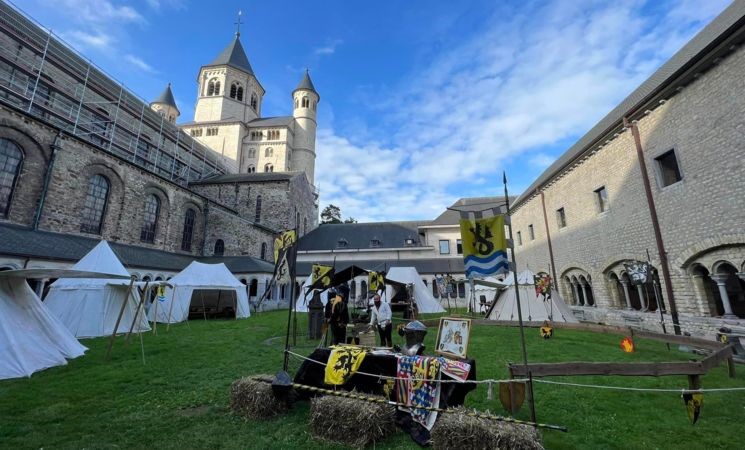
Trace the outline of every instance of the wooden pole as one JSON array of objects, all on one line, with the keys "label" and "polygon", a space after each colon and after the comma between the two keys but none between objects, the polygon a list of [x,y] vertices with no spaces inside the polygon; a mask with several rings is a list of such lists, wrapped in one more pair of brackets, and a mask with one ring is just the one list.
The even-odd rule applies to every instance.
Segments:
[{"label": "wooden pole", "polygon": [[[145,296],[149,282],[148,280],[145,285],[144,292],[139,302],[131,325],[125,339],[125,344],[128,345],[130,340],[131,335],[138,318],[140,310],[144,302]],[[138,331],[142,332],[138,326]],[[129,297],[126,298],[129,300]]]},{"label": "wooden pole", "polygon": [[[512,257],[515,293],[517,305],[522,353],[525,370],[528,375],[529,380],[527,384],[528,397],[531,416],[531,421],[536,422],[536,416],[533,394],[532,377],[528,365],[528,361],[525,340],[522,313],[519,292],[517,268],[514,245],[511,248]],[[505,199],[507,217],[511,217],[509,202],[507,183],[506,172],[503,172],[504,195]],[[510,242],[513,238],[511,220],[508,229]]]},{"label": "wooden pole", "polygon": [[[175,286],[171,286],[172,291],[171,302],[170,302],[168,315],[167,318],[167,332],[169,331],[170,323],[175,296]],[[186,320],[188,325],[188,315]]]},{"label": "wooden pole", "polygon": [[[158,315],[157,316],[158,310],[158,301],[156,301],[155,304],[154,309],[154,316],[155,320],[153,322],[153,330],[152,330],[154,335],[157,335],[157,331]],[[148,294],[147,292],[148,296],[149,298],[149,292]]]},{"label": "wooden pole", "polygon": [[131,292],[134,283],[135,277],[131,275],[130,282],[128,288],[127,296],[123,302],[113,331],[112,332],[111,337],[105,357],[107,361],[109,359],[112,348],[118,329],[120,323],[125,309],[127,305],[127,301]]}]

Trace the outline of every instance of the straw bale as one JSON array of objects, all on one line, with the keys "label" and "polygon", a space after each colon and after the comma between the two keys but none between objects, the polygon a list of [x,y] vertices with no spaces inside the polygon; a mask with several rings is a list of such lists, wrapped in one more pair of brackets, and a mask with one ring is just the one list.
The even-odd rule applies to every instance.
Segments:
[{"label": "straw bale", "polygon": [[261,381],[257,378],[272,379],[272,375],[257,375],[249,377],[238,379],[231,384],[230,393],[230,407],[233,413],[241,416],[246,419],[263,419],[270,418],[283,413],[289,410],[289,406],[286,402],[277,400],[274,395],[271,384]]},{"label": "straw bale", "polygon": [[451,449],[482,449],[486,450],[499,449],[543,450],[538,433],[532,426],[468,416],[467,413],[473,411],[460,406],[447,413],[440,413],[434,426],[431,431],[431,443],[434,449],[440,450]]},{"label": "straw bale", "polygon": [[309,416],[309,429],[314,436],[320,439],[356,448],[363,448],[368,445],[377,443],[396,432],[396,427],[394,422],[395,408],[391,405],[383,403],[377,403],[356,399],[346,398],[330,395],[312,398]]}]

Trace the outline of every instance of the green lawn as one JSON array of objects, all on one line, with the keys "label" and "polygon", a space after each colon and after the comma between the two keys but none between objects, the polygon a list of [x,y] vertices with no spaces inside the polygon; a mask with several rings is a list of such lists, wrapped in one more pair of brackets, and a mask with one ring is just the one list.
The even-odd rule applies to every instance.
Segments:
[{"label": "green lawn", "polygon": [[[167,334],[161,325],[157,337],[149,333],[144,336],[146,364],[141,364],[139,338],[125,348],[122,337],[117,341],[111,361],[104,361],[107,339],[83,340],[90,352],[64,367],[52,368],[26,379],[0,381],[0,448],[296,448],[321,449],[338,448],[312,439],[307,430],[308,403],[301,403],[289,415],[265,422],[245,422],[231,415],[228,408],[228,387],[234,379],[251,374],[276,372],[281,366],[286,312],[271,312],[238,321],[228,320],[196,321],[171,327]],[[543,431],[546,448],[742,448],[741,427],[745,420],[745,392],[706,394],[701,418],[695,426],[689,424],[679,393],[625,392],[536,384],[536,406],[539,421],[567,426],[570,432]],[[691,354],[667,350],[662,343],[638,340],[636,354],[624,354],[619,349],[620,336],[557,329],[554,339],[543,341],[535,329],[526,329],[530,361],[666,361],[691,359]],[[519,329],[477,325],[472,332],[469,354],[477,360],[478,379],[507,377],[506,362],[520,360]],[[622,377],[581,377],[565,379],[581,383],[645,387],[686,388],[685,376],[660,378]],[[702,378],[703,388],[745,386],[745,367],[740,366],[736,380],[727,378],[725,367],[718,368]],[[467,406],[504,414],[498,399],[487,401],[485,386],[481,386],[467,397]],[[378,448],[416,448],[406,435],[399,433]],[[299,337],[297,353],[310,353],[313,344]],[[428,334],[428,347],[432,350],[436,332],[435,328]],[[305,330],[305,316],[300,315],[299,330]],[[518,416],[526,420],[529,414],[525,406]],[[394,332],[394,342],[401,340]]]}]

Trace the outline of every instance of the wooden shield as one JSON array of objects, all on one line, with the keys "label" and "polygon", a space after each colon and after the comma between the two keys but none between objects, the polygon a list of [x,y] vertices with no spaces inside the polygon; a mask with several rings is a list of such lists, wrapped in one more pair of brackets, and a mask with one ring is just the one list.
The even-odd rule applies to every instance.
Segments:
[{"label": "wooden shield", "polygon": [[504,382],[499,384],[499,393],[500,401],[505,410],[509,411],[513,414],[517,412],[523,404],[525,398],[526,386],[525,382]]}]

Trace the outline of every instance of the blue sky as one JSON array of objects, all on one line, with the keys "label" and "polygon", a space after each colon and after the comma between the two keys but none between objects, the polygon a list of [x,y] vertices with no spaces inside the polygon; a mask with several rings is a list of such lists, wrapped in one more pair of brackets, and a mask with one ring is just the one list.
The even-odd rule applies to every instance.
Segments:
[{"label": "blue sky", "polygon": [[648,0],[598,1],[588,0],[524,1],[380,0],[367,2],[343,0],[199,1],[193,0],[16,0],[16,4],[142,98],[153,99],[171,81],[183,121],[193,120],[199,66],[208,63],[233,39],[237,10],[243,10],[241,38],[255,72],[267,92],[263,104],[264,116],[291,115],[291,92],[307,66],[320,95],[317,147],[316,184],[321,189],[321,207],[331,203],[340,207],[344,217],[351,216],[361,221],[432,219],[459,197],[502,195],[501,170],[507,170],[511,193],[518,194],[562,153],[729,4],[728,0]]}]

